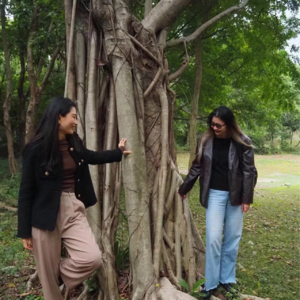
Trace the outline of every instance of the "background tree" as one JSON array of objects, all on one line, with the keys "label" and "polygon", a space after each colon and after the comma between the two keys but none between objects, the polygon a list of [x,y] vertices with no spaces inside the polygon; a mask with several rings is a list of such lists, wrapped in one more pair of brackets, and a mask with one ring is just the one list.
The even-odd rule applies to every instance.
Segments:
[{"label": "background tree", "polygon": [[1,15],[2,37],[2,41],[4,50],[5,60],[5,68],[7,76],[6,97],[3,107],[4,111],[4,123],[6,132],[7,146],[8,153],[9,169],[12,176],[17,174],[18,168],[14,153],[13,138],[10,119],[10,112],[12,93],[13,89],[12,72],[10,64],[10,55],[8,45],[6,30],[6,20],[5,7],[7,1],[3,0],[1,4]]}]

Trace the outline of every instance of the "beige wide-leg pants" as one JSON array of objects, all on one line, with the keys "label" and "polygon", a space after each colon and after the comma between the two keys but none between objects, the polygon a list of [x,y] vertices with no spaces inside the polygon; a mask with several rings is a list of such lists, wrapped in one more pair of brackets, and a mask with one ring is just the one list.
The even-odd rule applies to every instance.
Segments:
[{"label": "beige wide-leg pants", "polygon": [[[62,192],[60,207],[55,229],[54,231],[43,230],[32,227],[33,252],[38,272],[39,277],[43,290],[44,296],[44,300],[63,300],[58,284],[58,277],[60,275],[67,288],[73,288],[89,277],[93,272],[99,268],[102,262],[102,256],[91,229],[86,218],[84,205],[81,201],[77,199],[74,193],[70,193]],[[69,257],[61,261],[61,241],[65,246],[69,255]]]}]

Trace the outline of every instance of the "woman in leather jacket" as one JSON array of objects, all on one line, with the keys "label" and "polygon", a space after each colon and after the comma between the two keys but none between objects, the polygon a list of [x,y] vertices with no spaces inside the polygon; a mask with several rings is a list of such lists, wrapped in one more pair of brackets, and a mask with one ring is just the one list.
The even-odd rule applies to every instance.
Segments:
[{"label": "woman in leather jacket", "polygon": [[211,113],[208,118],[208,129],[198,140],[195,159],[184,182],[179,189],[179,193],[183,200],[192,188],[199,177],[200,184],[200,204],[206,208],[206,259],[205,278],[206,276],[205,289],[202,291],[203,299],[208,299],[216,288],[220,285],[228,292],[236,293],[237,291],[231,285],[236,282],[235,271],[235,267],[239,244],[241,238],[243,225],[243,213],[248,211],[253,200],[254,187],[256,182],[257,174],[254,164],[254,157],[253,146],[250,140],[242,131],[236,122],[233,112],[228,107],[220,106]]},{"label": "woman in leather jacket", "polygon": [[[86,149],[75,131],[77,123],[77,113],[75,103],[68,98],[58,97],[52,100],[46,109],[34,136],[24,149],[23,156],[22,178],[19,192],[18,213],[18,237],[20,237],[25,248],[33,252],[45,300],[63,300],[59,287],[63,282],[70,289],[81,283],[100,267],[102,260],[102,256],[85,214],[85,208],[94,205],[97,201],[89,170],[89,164],[101,164],[121,161],[124,153],[129,155],[130,151],[124,151],[126,139],[122,139],[117,148],[109,151],[97,152]],[[68,251],[69,257],[61,261],[61,246],[62,242]]]}]

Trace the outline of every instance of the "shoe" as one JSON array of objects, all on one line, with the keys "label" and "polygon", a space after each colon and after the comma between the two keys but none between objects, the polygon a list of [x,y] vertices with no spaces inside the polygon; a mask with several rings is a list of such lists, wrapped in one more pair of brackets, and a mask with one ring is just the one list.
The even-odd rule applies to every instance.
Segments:
[{"label": "shoe", "polygon": [[205,288],[201,290],[200,293],[200,299],[205,300],[211,299],[210,298],[213,292],[213,290],[206,291]]},{"label": "shoe", "polygon": [[235,295],[239,293],[239,291],[235,288],[234,288],[232,283],[224,283],[226,284],[220,283],[221,287],[223,287],[223,290],[224,288],[226,292],[233,294],[235,294]]}]

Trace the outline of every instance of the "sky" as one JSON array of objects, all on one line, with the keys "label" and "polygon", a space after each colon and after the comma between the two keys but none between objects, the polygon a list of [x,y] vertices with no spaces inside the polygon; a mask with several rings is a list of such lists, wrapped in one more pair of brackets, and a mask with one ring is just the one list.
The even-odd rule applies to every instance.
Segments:
[{"label": "sky", "polygon": [[[290,48],[291,50],[292,45],[297,45],[295,46],[299,47],[299,52],[300,50],[300,35],[296,36],[298,37],[288,40],[288,46],[286,47],[286,51],[294,56],[297,56],[300,60],[300,52],[296,53],[290,53]],[[293,14],[292,13],[288,11],[286,14],[289,19],[290,16],[291,18]],[[297,15],[296,13],[297,18],[300,18],[300,11],[298,11]]]}]

